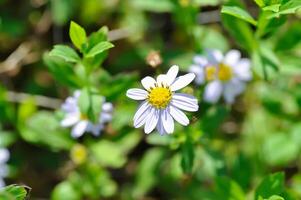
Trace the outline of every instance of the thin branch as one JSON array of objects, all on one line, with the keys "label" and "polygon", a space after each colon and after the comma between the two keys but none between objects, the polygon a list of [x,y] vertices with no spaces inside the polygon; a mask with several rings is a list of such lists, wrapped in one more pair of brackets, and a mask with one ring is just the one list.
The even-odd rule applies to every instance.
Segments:
[{"label": "thin branch", "polygon": [[8,91],[7,94],[7,100],[11,102],[18,103],[22,103],[26,100],[31,99],[33,99],[38,106],[52,109],[56,109],[60,108],[61,104],[62,104],[62,100],[54,98],[52,98],[40,95],[35,95],[24,93],[19,93],[12,91]]},{"label": "thin branch", "polygon": [[117,29],[109,31],[108,35],[109,41],[114,41],[122,39],[129,37],[131,33],[130,29],[126,28],[119,28],[121,29]]}]

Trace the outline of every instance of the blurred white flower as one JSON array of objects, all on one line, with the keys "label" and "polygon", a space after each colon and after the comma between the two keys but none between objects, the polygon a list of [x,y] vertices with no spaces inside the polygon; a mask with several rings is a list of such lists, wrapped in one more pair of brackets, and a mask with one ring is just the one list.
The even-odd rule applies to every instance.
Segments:
[{"label": "blurred white flower", "polygon": [[182,93],[175,93],[175,91],[183,88],[193,81],[195,74],[191,73],[176,78],[179,70],[178,66],[172,66],[166,74],[162,74],[158,76],[156,80],[153,78],[148,76],[142,79],[141,82],[145,90],[136,88],[129,89],[126,94],[131,99],[143,101],[137,111],[134,117],[134,127],[138,128],[144,125],[144,131],[147,135],[156,128],[161,135],[167,133],[173,133],[174,129],[174,120],[185,126],[189,124],[189,120],[185,114],[181,110],[189,111],[194,112],[198,110],[198,103],[196,98],[190,95]]},{"label": "blurred white flower", "polygon": [[5,183],[3,179],[4,178],[8,175],[8,167],[6,163],[9,159],[10,155],[8,150],[5,148],[0,148],[0,188],[4,187],[5,185]]},{"label": "blurred white flower", "polygon": [[250,67],[251,67],[250,60],[246,58],[241,58],[241,53],[237,50],[230,50],[225,56],[218,50],[210,50],[207,52],[207,56],[198,55],[194,57],[194,64],[191,66],[189,71],[196,74],[196,78],[195,80],[196,84],[203,84],[206,82],[208,82],[205,88],[204,94],[204,98],[205,102],[216,103],[222,95],[227,103],[232,104],[237,96],[243,92],[245,88],[246,82],[252,79],[252,73]]},{"label": "blurred white flower", "polygon": [[69,127],[73,126],[71,133],[72,137],[77,138],[81,136],[86,132],[91,132],[93,135],[98,136],[103,129],[105,124],[106,123],[110,121],[111,121],[112,117],[113,106],[110,102],[105,102],[105,98],[103,98],[102,109],[99,116],[98,123],[96,124],[90,122],[87,116],[80,112],[80,109],[78,105],[78,100],[80,95],[80,91],[75,91],[73,96],[72,97],[68,97],[62,106],[62,110],[66,113],[64,118],[61,122],[61,126],[65,127]]}]

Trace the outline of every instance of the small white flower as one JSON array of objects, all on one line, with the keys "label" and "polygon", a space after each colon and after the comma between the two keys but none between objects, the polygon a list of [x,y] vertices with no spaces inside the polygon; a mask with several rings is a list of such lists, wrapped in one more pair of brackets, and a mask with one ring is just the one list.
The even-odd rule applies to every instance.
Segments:
[{"label": "small white flower", "polygon": [[64,118],[61,122],[61,126],[65,127],[69,127],[73,126],[71,133],[72,137],[77,138],[81,136],[86,132],[91,132],[93,135],[98,136],[103,129],[105,124],[106,123],[110,121],[111,121],[112,117],[113,106],[110,102],[105,102],[105,98],[103,98],[102,110],[101,110],[97,125],[91,122],[90,122],[87,116],[81,113],[78,104],[78,100],[80,95],[80,91],[74,91],[74,96],[70,97],[68,97],[62,106],[62,110],[66,113]]},{"label": "small white flower", "polygon": [[130,89],[126,92],[127,97],[135,100],[139,100],[143,101],[137,111],[134,117],[134,127],[138,128],[144,125],[144,131],[147,135],[156,128],[161,135],[167,133],[173,133],[174,129],[174,120],[185,126],[189,124],[189,120],[185,114],[181,110],[189,111],[194,112],[198,110],[198,103],[196,98],[190,95],[182,93],[175,93],[175,91],[183,88],[193,81],[195,74],[191,73],[176,78],[179,70],[178,66],[172,66],[166,74],[162,74],[158,76],[156,80],[148,76],[142,79],[141,82],[145,90],[136,88]]},{"label": "small white flower", "polygon": [[9,159],[10,155],[8,150],[5,148],[0,148],[0,188],[4,187],[5,185],[5,183],[3,179],[8,175],[8,167],[6,163]]},{"label": "small white flower", "polygon": [[250,60],[245,58],[241,58],[241,53],[237,50],[230,50],[225,56],[218,50],[212,50],[208,52],[208,56],[202,56],[198,55],[194,57],[194,64],[190,68],[190,72],[196,73],[196,78],[195,80],[196,84],[203,84],[208,81],[208,83],[205,88],[204,95],[204,99],[206,102],[215,103],[223,96],[226,102],[230,104],[234,102],[236,96],[240,94],[244,91],[246,82],[252,80],[252,73],[250,67]]}]

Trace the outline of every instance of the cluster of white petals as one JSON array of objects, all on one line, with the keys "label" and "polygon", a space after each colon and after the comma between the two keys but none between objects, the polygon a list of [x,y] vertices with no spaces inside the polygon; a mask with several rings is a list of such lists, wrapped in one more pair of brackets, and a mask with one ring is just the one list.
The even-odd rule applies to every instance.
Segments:
[{"label": "cluster of white petals", "polygon": [[9,151],[5,148],[0,148],[0,188],[4,187],[5,185],[5,183],[3,179],[8,175],[8,168],[7,164],[6,164],[9,159],[10,155]]},{"label": "cluster of white petals", "polygon": [[233,103],[236,97],[244,91],[246,84],[246,82],[252,79],[251,67],[250,60],[246,58],[241,58],[241,53],[237,50],[231,50],[224,56],[221,51],[217,50],[209,50],[206,56],[199,55],[195,56],[194,60],[194,64],[190,68],[190,72],[193,72],[196,76],[195,80],[196,84],[203,84],[207,83],[204,93],[204,101],[211,103],[215,103],[223,96],[224,100],[229,104]]},{"label": "cluster of white petals", "polygon": [[73,127],[71,133],[72,137],[77,138],[81,136],[86,132],[91,132],[93,135],[98,136],[103,129],[105,124],[106,123],[110,121],[111,121],[112,117],[113,106],[110,102],[105,102],[105,98],[103,98],[102,109],[99,116],[98,123],[95,124],[90,121],[89,121],[88,117],[82,114],[78,105],[78,100],[80,96],[80,91],[75,91],[73,96],[67,98],[63,105],[62,104],[62,109],[65,113],[65,117],[64,118],[61,122],[61,126],[66,127]]},{"label": "cluster of white petals", "polygon": [[162,135],[166,133],[170,134],[174,132],[174,120],[185,126],[189,124],[189,120],[185,114],[181,110],[193,112],[198,111],[198,101],[194,96],[182,93],[177,93],[174,91],[180,90],[192,82],[195,76],[192,72],[185,75],[177,77],[179,66],[172,66],[166,74],[161,74],[155,79],[148,76],[143,78],[141,82],[144,88],[144,89],[133,88],[128,90],[126,94],[131,99],[142,101],[134,117],[134,127],[138,128],[144,125],[144,133],[149,134],[156,128],[158,132]]}]

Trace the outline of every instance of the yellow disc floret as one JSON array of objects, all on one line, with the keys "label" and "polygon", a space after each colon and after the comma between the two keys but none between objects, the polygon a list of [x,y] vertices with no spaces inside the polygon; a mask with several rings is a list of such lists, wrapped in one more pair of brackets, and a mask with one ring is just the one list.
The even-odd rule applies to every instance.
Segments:
[{"label": "yellow disc floret", "polygon": [[161,86],[163,87],[159,87],[151,88],[149,92],[148,98],[148,102],[153,106],[158,109],[161,109],[166,108],[166,107],[169,103],[172,97],[172,93],[170,89],[167,87]]},{"label": "yellow disc floret", "polygon": [[232,78],[233,74],[232,69],[231,67],[222,63],[220,64],[219,65],[218,78],[222,81],[228,81]]},{"label": "yellow disc floret", "polygon": [[80,120],[87,120],[88,118],[89,117],[85,114],[81,113],[80,116]]},{"label": "yellow disc floret", "polygon": [[216,77],[216,72],[217,70],[215,66],[209,66],[205,68],[205,72],[206,78],[207,81],[211,81],[215,79]]}]

